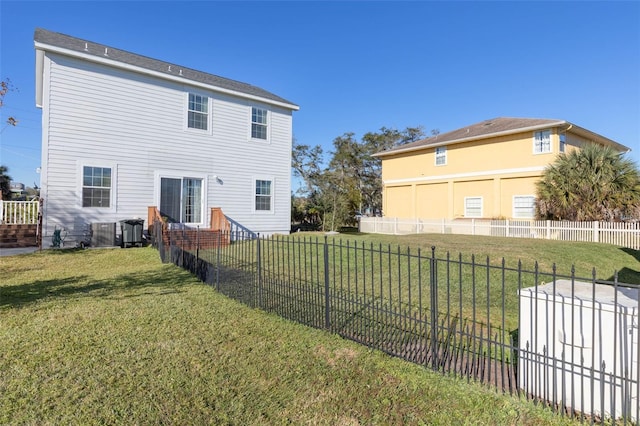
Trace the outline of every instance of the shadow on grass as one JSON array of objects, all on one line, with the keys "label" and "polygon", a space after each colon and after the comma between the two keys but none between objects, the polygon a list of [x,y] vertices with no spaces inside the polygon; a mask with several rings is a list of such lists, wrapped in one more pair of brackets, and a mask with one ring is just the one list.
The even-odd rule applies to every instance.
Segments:
[{"label": "shadow on grass", "polygon": [[160,271],[153,271],[136,273],[117,276],[112,279],[93,281],[90,276],[82,275],[61,279],[37,281],[30,283],[16,285],[0,286],[0,308],[9,307],[20,307],[46,299],[71,299],[81,297],[135,297],[147,294],[169,294],[183,292],[179,288],[181,282],[184,278],[184,273],[178,269],[167,269]]},{"label": "shadow on grass", "polygon": [[[632,268],[625,267],[618,271],[618,281],[622,283],[631,284],[640,284],[640,251],[629,248],[621,248],[619,249],[628,254],[632,257],[639,262],[638,265],[638,270],[630,269]],[[607,280],[613,281],[615,277],[613,275]]]}]

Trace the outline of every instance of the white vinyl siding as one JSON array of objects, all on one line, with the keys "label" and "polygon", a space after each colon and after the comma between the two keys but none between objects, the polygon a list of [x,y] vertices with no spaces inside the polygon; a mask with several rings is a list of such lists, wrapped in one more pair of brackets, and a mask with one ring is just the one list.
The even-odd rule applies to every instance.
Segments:
[{"label": "white vinyl siding", "polygon": [[535,154],[549,153],[552,152],[551,145],[551,130],[545,130],[543,131],[538,131],[534,133],[533,144],[533,150]]},{"label": "white vinyl siding", "polygon": [[[290,228],[290,167],[292,132],[292,110],[269,105],[269,144],[247,144],[249,117],[254,102],[230,95],[200,90],[196,92],[208,98],[209,131],[187,128],[188,93],[195,93],[184,85],[49,53],[45,58],[43,116],[48,119],[43,149],[47,153],[42,172],[42,195],[45,200],[46,215],[43,232],[44,239],[50,237],[55,226],[68,228],[70,241],[74,233],[81,235],[87,224],[95,222],[114,222],[135,217],[146,219],[148,206],[159,206],[160,196],[159,176],[202,179],[202,201],[200,223],[208,227],[210,207],[220,207],[227,216],[253,231],[263,233],[287,233]],[[82,208],[82,169],[84,165],[112,168],[111,209]],[[254,185],[256,170],[273,182],[270,215],[255,211]],[[196,215],[187,220],[197,221]]]},{"label": "white vinyl siding", "polygon": [[513,212],[512,216],[515,220],[515,218],[530,219],[535,217],[535,196],[531,195],[519,195],[513,197]]},{"label": "white vinyl siding", "polygon": [[446,165],[447,163],[447,150],[446,146],[442,146],[444,147],[437,147],[435,153],[435,165],[438,166]]},{"label": "white vinyl siding", "polygon": [[483,197],[465,197],[464,202],[464,217],[469,218],[483,218]]}]

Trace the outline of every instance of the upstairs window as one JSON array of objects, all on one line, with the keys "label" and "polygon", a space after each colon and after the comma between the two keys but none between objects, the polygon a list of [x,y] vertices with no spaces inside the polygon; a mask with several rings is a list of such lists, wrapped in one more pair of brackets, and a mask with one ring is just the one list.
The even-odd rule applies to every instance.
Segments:
[{"label": "upstairs window", "polygon": [[548,153],[552,152],[551,151],[551,130],[545,130],[543,131],[535,132],[534,137],[534,154]]},{"label": "upstairs window", "polygon": [[203,130],[208,130],[208,97],[195,94],[189,93],[188,106],[188,115],[187,124],[188,128]]},{"label": "upstairs window", "polygon": [[258,139],[267,140],[267,110],[259,108],[253,107],[252,106],[251,126],[251,138]]},{"label": "upstairs window", "polygon": [[272,211],[272,182],[268,180],[255,180],[255,211]]},{"label": "upstairs window", "polygon": [[109,208],[110,206],[111,194],[111,168],[84,166],[83,171],[82,202],[82,207],[94,207]]},{"label": "upstairs window", "polygon": [[445,165],[447,164],[447,148],[445,147],[437,147],[435,153],[435,164],[436,166]]},{"label": "upstairs window", "polygon": [[559,137],[559,152],[564,153],[566,150],[566,136],[565,134],[561,134]]}]

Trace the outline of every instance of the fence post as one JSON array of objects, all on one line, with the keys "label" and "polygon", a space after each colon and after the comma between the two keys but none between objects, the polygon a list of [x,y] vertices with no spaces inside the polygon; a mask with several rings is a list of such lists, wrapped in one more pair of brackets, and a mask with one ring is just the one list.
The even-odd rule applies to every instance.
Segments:
[{"label": "fence post", "polygon": [[1,194],[0,197],[0,223],[3,223],[4,219],[4,202],[1,197]]},{"label": "fence post", "polygon": [[437,325],[438,319],[438,305],[437,282],[436,268],[437,264],[435,254],[436,246],[431,246],[432,250],[430,262],[430,284],[431,306],[431,344],[432,366],[432,370],[437,370],[439,362],[438,357]]},{"label": "fence post", "polygon": [[199,224],[196,228],[196,266],[199,259],[199,248],[200,250],[199,243],[199,233],[200,227]]},{"label": "fence post", "polygon": [[599,242],[599,223],[598,221],[594,221],[593,224],[593,242]]},{"label": "fence post", "polygon": [[328,331],[331,325],[330,322],[330,303],[329,270],[329,257],[328,242],[328,238],[326,235],[324,238],[323,256],[324,258],[324,275],[325,297],[325,327]]},{"label": "fence post", "polygon": [[180,266],[184,267],[184,260],[185,242],[185,228],[183,225],[182,229],[182,233],[181,250],[181,262]]},{"label": "fence post", "polygon": [[257,255],[257,274],[258,296],[258,306],[263,309],[262,301],[263,297],[262,278],[261,250],[261,238],[258,232],[258,236],[256,240],[257,244],[256,257]]},{"label": "fence post", "polygon": [[397,228],[398,230],[397,224],[398,226],[398,219],[396,216],[394,219],[394,235],[397,235],[398,233]]},{"label": "fence post", "polygon": [[[225,231],[221,231],[217,233],[217,238],[218,240],[216,246],[216,275],[215,279],[216,283],[216,289],[219,293],[220,289],[220,263],[221,249],[222,233]],[[225,238],[226,240],[226,235]]]},{"label": "fence post", "polygon": [[546,220],[546,239],[550,239],[551,237],[551,224],[550,220]]}]

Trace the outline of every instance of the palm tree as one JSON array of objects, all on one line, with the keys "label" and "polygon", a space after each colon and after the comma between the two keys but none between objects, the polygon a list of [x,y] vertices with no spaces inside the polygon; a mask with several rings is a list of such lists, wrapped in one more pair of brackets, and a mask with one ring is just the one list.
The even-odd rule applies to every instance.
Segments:
[{"label": "palm tree", "polygon": [[1,196],[0,199],[6,200],[10,200],[11,196],[10,183],[12,179],[8,174],[8,167],[0,165],[0,192]]},{"label": "palm tree", "polygon": [[537,213],[540,219],[549,219],[583,221],[612,221],[630,218],[640,218],[640,174],[635,163],[610,147],[596,144],[588,144],[579,150],[575,150],[567,154],[560,154],[556,161],[546,168],[541,179],[537,184]]}]

